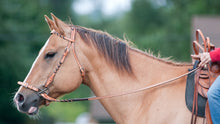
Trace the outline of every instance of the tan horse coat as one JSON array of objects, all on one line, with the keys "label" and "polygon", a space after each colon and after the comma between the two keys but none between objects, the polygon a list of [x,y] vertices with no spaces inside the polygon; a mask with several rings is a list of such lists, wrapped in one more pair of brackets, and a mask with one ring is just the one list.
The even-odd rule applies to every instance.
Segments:
[{"label": "tan horse coat", "polygon": [[[136,123],[151,124],[185,124],[190,123],[191,116],[191,112],[187,108],[185,104],[185,95],[186,77],[178,80],[169,85],[134,94],[121,97],[102,100],[100,101],[116,122],[124,124],[132,124]],[[131,60],[131,64],[135,75],[135,77],[121,74],[118,75],[117,71],[112,70],[111,66],[105,65],[102,61],[97,59],[92,65],[95,65],[97,71],[92,72],[90,76],[90,81],[89,86],[96,95],[99,96],[111,94],[120,93],[124,91],[130,91],[144,87],[164,81],[178,76],[187,72],[189,67],[185,65],[180,66],[173,64],[160,61],[144,54],[131,49],[129,52]],[[97,65],[98,62],[101,65]]]}]

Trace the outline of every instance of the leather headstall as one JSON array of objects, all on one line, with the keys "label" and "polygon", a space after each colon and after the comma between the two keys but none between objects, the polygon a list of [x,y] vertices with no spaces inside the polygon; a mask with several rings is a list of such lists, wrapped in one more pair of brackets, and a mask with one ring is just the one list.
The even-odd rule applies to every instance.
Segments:
[{"label": "leather headstall", "polygon": [[80,63],[76,53],[75,50],[75,41],[76,29],[72,27],[71,36],[70,38],[64,36],[60,34],[54,30],[51,31],[51,35],[56,35],[67,41],[68,41],[68,43],[64,51],[63,55],[58,63],[58,64],[53,72],[46,81],[44,85],[43,84],[43,89],[38,88],[31,85],[26,82],[24,82],[18,81],[18,84],[26,88],[34,91],[46,100],[46,104],[49,104],[49,101],[57,101],[62,102],[66,102],[69,100],[60,100],[53,98],[48,95],[49,91],[49,85],[53,82],[56,75],[56,74],[64,62],[71,48],[71,44],[72,45],[72,49],[74,57],[79,67],[82,79],[82,83],[85,79],[85,70]]}]

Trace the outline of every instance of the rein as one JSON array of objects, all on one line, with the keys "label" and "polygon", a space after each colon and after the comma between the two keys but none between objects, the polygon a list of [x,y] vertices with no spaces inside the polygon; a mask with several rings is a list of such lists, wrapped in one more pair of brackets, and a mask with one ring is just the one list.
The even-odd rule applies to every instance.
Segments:
[{"label": "rein", "polygon": [[61,66],[63,64],[66,57],[67,56],[72,44],[72,49],[74,56],[75,59],[79,67],[82,79],[82,83],[85,79],[85,70],[80,63],[76,53],[75,50],[75,38],[76,30],[77,29],[73,28],[71,34],[71,38],[66,37],[60,34],[54,30],[51,31],[51,34],[55,34],[60,37],[68,41],[68,44],[66,48],[65,49],[64,53],[55,69],[55,70],[46,81],[43,87],[44,89],[37,88],[25,82],[18,81],[18,84],[26,88],[34,91],[46,100],[46,105],[48,105],[50,101],[51,102],[68,102],[83,101],[87,101],[105,99],[109,98],[122,96],[130,94],[132,94],[146,90],[167,84],[171,82],[181,78],[200,69],[200,67],[198,67],[186,73],[179,76],[166,81],[160,82],[159,83],[142,88],[126,92],[118,94],[114,94],[102,96],[97,96],[85,98],[77,98],[60,100],[55,98],[53,98],[48,95],[49,91],[49,90],[48,86],[52,83],[57,72]]}]

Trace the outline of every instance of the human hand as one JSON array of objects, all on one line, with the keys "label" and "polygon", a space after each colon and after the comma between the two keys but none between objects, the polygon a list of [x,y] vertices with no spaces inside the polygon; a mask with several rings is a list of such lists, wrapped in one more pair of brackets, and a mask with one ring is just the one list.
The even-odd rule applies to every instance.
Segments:
[{"label": "human hand", "polygon": [[199,65],[199,67],[204,67],[205,65],[206,64],[211,61],[211,58],[209,53],[207,52],[203,52],[205,53],[199,53],[199,55],[191,55],[192,58],[196,60],[200,60],[201,61]]}]

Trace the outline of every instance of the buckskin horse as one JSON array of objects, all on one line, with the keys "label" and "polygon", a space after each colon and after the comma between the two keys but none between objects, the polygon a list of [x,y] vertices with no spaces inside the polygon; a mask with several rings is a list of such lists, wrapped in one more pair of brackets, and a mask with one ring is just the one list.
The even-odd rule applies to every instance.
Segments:
[{"label": "buckskin horse", "polygon": [[[154,85],[181,75],[188,72],[188,68],[192,68],[192,64],[188,63],[178,63],[163,59],[141,51],[128,45],[128,42],[115,38],[108,34],[108,33],[74,25],[68,25],[53,15],[51,13],[53,21],[46,16],[45,17],[51,31],[51,35],[46,42],[40,51],[27,76],[23,82],[17,82],[21,85],[14,97],[15,104],[20,112],[30,115],[34,115],[39,111],[39,106],[48,105],[52,101],[60,101],[55,98],[73,91],[78,88],[81,84],[85,84],[93,91],[96,96],[107,96],[113,94],[117,94],[124,93],[145,87]],[[169,84],[126,95],[121,95],[117,97],[111,97],[100,99],[101,103],[111,116],[115,122],[122,124],[136,123],[141,124],[185,124],[190,123],[191,117],[191,112],[186,108],[185,101],[186,75]],[[198,118],[197,123],[203,123],[203,118]]]}]

